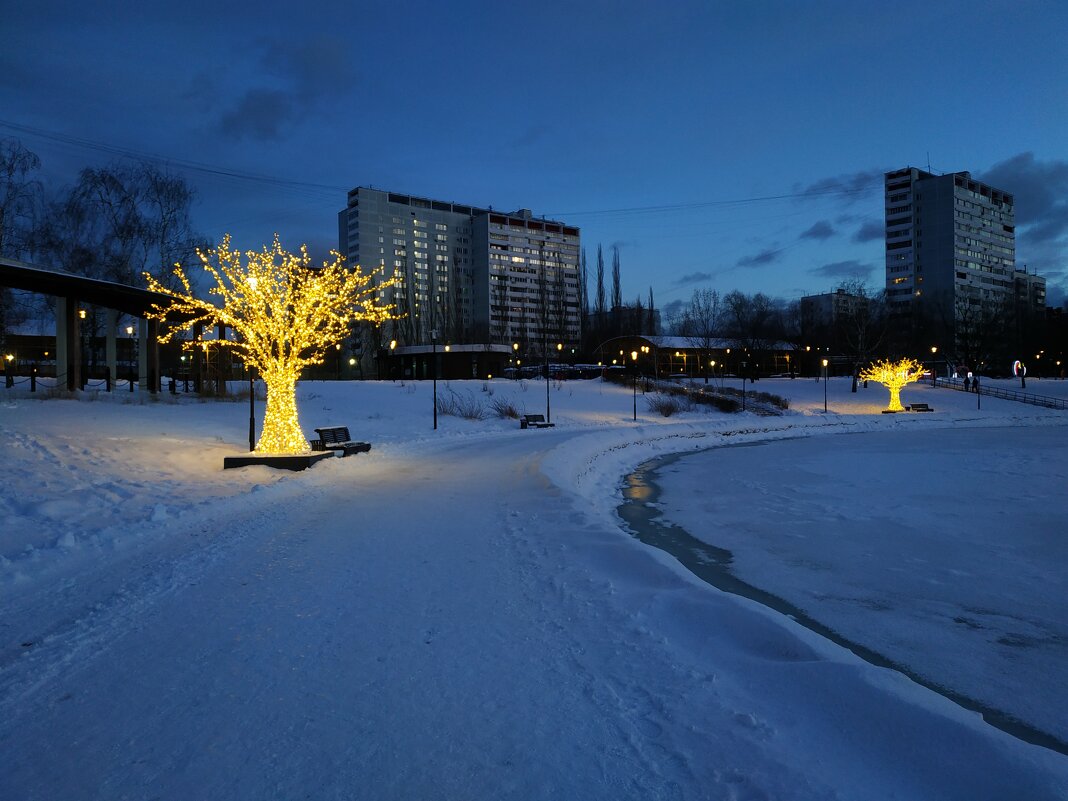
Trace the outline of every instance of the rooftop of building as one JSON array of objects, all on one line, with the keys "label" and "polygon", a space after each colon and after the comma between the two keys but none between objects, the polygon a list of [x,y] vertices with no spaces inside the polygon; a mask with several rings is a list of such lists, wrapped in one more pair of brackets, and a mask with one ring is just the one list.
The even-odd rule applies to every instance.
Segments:
[{"label": "rooftop of building", "polygon": [[572,226],[568,226],[562,221],[536,217],[530,209],[524,208],[508,212],[466,204],[461,204],[379,189],[369,186],[358,186],[348,192],[348,207],[357,206],[360,192],[375,192],[386,195],[388,202],[419,208],[462,214],[470,217],[491,215],[491,222],[496,222],[539,230],[542,225],[559,226],[565,234],[577,236],[579,228]]},{"label": "rooftop of building", "polygon": [[915,167],[907,167],[885,173],[885,181],[888,185],[896,179],[901,179],[907,176],[911,178],[914,172],[916,180],[945,179],[952,177],[955,186],[965,188],[997,202],[1013,204],[1014,198],[1012,194],[973,179],[969,171],[962,171],[938,175]]}]

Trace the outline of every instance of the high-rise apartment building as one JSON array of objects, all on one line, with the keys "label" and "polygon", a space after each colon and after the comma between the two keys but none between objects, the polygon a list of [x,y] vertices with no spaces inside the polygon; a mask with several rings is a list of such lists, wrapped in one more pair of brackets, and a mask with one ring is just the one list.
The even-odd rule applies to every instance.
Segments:
[{"label": "high-rise apartment building", "polygon": [[407,345],[430,343],[434,331],[438,342],[502,344],[520,341],[525,352],[539,351],[549,343],[578,344],[580,328],[579,287],[579,229],[557,221],[534,218],[529,210],[507,213],[363,187],[349,191],[347,207],[339,213],[339,249],[351,264],[359,264],[364,271],[380,270],[385,279],[395,278],[398,283],[383,292],[385,302],[393,302],[404,317],[393,324],[393,337]]},{"label": "high-rise apartment building", "polygon": [[[964,314],[972,312],[989,316],[1011,307],[1020,295],[1015,262],[1015,219],[1013,195],[973,179],[968,171],[937,176],[913,167],[885,173],[885,208],[886,290],[891,309],[900,312],[921,308],[937,322],[949,327]],[[1044,280],[1041,288],[1031,284],[1022,292],[1044,308]]]}]

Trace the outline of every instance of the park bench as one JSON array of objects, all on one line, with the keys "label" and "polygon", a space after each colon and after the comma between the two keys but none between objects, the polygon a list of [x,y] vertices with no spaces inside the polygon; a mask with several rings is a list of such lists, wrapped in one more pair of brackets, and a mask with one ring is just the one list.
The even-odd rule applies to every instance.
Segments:
[{"label": "park bench", "polygon": [[520,417],[520,429],[535,428],[541,428],[554,427],[555,423],[546,422],[544,415],[538,414],[527,414]]},{"label": "park bench", "polygon": [[915,412],[933,412],[934,410],[926,403],[913,403],[905,408]]},{"label": "park bench", "polygon": [[313,451],[340,451],[342,456],[347,456],[351,454],[370,451],[371,447],[370,443],[351,440],[347,427],[342,426],[314,428],[320,439],[309,441]]}]

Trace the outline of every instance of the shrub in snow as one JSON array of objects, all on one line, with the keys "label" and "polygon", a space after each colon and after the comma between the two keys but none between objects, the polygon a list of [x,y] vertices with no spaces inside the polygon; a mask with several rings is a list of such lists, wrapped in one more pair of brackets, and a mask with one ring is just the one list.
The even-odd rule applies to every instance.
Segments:
[{"label": "shrub in snow", "polygon": [[513,402],[504,398],[494,398],[489,405],[492,412],[498,417],[503,419],[508,418],[517,420],[520,416],[520,412]]},{"label": "shrub in snow", "polygon": [[439,394],[437,403],[439,415],[455,416],[471,420],[482,420],[485,416],[485,411],[480,401],[471,394],[461,395],[450,389],[446,389],[443,393]]},{"label": "shrub in snow", "polygon": [[665,417],[669,417],[678,412],[683,410],[683,406],[679,396],[674,394],[662,394],[658,393],[647,397],[647,403],[650,410],[659,413]]}]

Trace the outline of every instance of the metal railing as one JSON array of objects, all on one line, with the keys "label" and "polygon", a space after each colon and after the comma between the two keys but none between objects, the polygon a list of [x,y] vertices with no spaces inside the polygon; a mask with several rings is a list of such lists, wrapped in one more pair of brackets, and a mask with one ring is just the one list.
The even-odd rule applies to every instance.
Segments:
[{"label": "metal railing", "polygon": [[[1053,409],[1068,410],[1068,399],[1056,398],[1018,391],[989,386],[980,381],[979,394],[984,396],[1005,399]],[[932,386],[960,391],[973,392],[971,388],[965,389],[962,379],[933,378]]]}]

